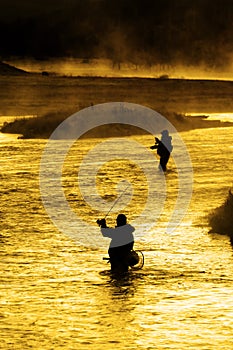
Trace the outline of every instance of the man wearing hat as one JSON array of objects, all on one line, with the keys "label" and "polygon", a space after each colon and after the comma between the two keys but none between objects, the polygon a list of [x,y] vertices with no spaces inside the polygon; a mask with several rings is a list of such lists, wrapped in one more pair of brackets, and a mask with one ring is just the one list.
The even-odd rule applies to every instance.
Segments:
[{"label": "man wearing hat", "polygon": [[172,138],[169,134],[168,130],[163,130],[161,133],[162,136],[160,141],[156,136],[155,139],[155,145],[154,145],[149,148],[153,149],[157,149],[157,154],[158,154],[160,158],[160,162],[159,166],[160,170],[164,171],[164,173],[167,169],[167,164],[170,157],[170,153],[172,152],[173,147],[171,142],[172,140]]}]

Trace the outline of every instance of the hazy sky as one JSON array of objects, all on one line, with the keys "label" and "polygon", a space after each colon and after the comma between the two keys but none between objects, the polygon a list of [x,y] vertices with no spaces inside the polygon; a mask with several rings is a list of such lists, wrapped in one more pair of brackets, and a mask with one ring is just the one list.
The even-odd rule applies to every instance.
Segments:
[{"label": "hazy sky", "polygon": [[122,61],[131,61],[138,64],[145,63],[149,65],[157,62],[161,63],[182,62],[189,64],[205,63],[211,66],[227,64],[231,61],[233,50],[233,0],[98,0],[42,0],[38,1],[20,0],[0,0],[1,9],[0,14],[0,40],[1,54],[3,58],[10,55],[31,56],[38,58],[64,56],[89,57],[107,57],[117,62]]},{"label": "hazy sky", "polygon": [[[60,7],[65,4],[65,1],[61,0],[46,0],[48,1],[42,0],[38,1],[20,0],[0,0],[0,9],[1,7],[0,15],[0,19],[3,20],[14,20],[18,18],[25,18],[30,16],[34,16],[39,14],[52,13],[55,9]],[[67,4],[69,4],[69,1],[67,1]]]}]

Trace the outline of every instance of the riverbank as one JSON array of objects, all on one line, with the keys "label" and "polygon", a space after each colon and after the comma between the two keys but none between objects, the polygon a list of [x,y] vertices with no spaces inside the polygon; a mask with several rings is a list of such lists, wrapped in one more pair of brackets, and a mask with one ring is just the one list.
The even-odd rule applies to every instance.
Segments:
[{"label": "riverbank", "polygon": [[230,189],[225,200],[222,205],[221,205],[211,212],[209,216],[208,215],[209,220],[209,224],[211,228],[210,233],[216,233],[229,236],[232,244],[233,244],[233,218],[232,214],[233,208],[233,195]]},{"label": "riverbank", "polygon": [[[37,115],[29,120],[17,121],[5,125],[2,131],[6,132],[23,134],[25,138],[48,137],[60,122],[72,114],[88,106],[108,102],[128,102],[143,105],[161,113],[180,131],[206,127],[218,127],[232,125],[231,123],[225,123],[218,121],[211,121],[204,117],[195,118],[186,116],[190,113],[198,113],[206,115],[210,113],[233,112],[233,81],[196,80],[135,78],[76,77],[64,77],[55,75],[29,74],[2,74],[0,69],[0,115]],[[126,135],[132,131],[125,130]],[[109,130],[103,132],[108,134]]]},{"label": "riverbank", "polygon": [[15,67],[11,65],[0,61],[0,74],[1,76],[5,76],[14,75],[12,76],[19,75],[28,75],[29,73],[21,69]]},{"label": "riverbank", "polygon": [[[51,112],[46,114],[41,117],[17,118],[12,122],[5,122],[0,131],[4,133],[20,134],[19,138],[27,139],[36,138],[49,138],[52,133],[58,126],[58,125],[70,115],[67,111],[62,112]],[[177,131],[184,131],[201,128],[220,127],[233,126],[233,123],[227,122],[222,122],[218,120],[214,120],[208,121],[205,116],[193,117],[170,112],[166,112],[166,114],[162,114],[176,127]],[[97,128],[94,128],[82,136],[86,138],[95,137],[117,137],[146,134],[146,131],[130,125],[115,124],[114,127],[111,125],[103,125]]]}]

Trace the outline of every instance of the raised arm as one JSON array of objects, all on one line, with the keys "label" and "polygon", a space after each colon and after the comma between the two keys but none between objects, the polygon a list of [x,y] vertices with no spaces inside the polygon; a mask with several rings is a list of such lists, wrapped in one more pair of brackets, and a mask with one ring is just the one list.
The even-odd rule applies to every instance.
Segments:
[{"label": "raised arm", "polygon": [[114,228],[108,228],[106,224],[106,220],[105,219],[101,219],[99,220],[98,218],[97,223],[100,226],[102,235],[105,237],[107,237],[112,238],[115,230]]}]

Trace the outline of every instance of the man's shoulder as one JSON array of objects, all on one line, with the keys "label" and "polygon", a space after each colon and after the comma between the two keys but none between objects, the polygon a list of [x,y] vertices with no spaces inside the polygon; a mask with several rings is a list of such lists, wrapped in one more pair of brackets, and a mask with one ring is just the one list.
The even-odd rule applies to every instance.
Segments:
[{"label": "man's shoulder", "polygon": [[135,230],[135,229],[131,224],[128,224],[124,225],[126,230],[129,232],[134,232]]}]

